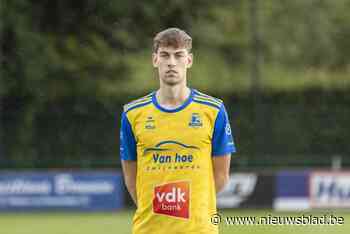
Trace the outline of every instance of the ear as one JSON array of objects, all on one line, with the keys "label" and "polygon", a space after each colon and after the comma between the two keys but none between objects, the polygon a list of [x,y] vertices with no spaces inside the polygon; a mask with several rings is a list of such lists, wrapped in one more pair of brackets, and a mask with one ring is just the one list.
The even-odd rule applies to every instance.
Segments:
[{"label": "ear", "polygon": [[152,53],[152,63],[154,68],[158,68],[158,57],[156,53]]},{"label": "ear", "polygon": [[192,67],[193,61],[193,54],[191,53],[189,53],[187,57],[187,68],[188,68]]}]

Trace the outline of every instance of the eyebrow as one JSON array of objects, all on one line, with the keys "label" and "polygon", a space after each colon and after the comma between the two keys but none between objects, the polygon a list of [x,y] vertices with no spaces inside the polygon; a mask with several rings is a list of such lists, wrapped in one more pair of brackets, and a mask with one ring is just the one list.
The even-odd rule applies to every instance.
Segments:
[{"label": "eyebrow", "polygon": [[[183,54],[186,52],[182,51],[176,51],[178,52],[174,52],[174,54]],[[171,54],[169,52],[165,51],[161,51],[158,53],[163,54]]]}]

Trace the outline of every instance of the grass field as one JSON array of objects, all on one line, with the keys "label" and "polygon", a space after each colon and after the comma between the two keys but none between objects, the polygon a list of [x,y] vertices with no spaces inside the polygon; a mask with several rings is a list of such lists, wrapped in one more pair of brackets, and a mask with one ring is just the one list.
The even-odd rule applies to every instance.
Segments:
[{"label": "grass field", "polygon": [[[92,213],[88,214],[84,213],[0,213],[0,234],[130,234],[131,222],[133,210],[126,210],[115,213]],[[350,213],[342,212],[331,212],[338,217],[344,217],[345,223],[342,225],[325,226],[319,225],[303,225],[305,226],[287,225],[282,226],[262,225],[258,226],[250,225],[239,225],[229,226],[222,224],[220,226],[220,234],[239,233],[247,234],[251,233],[258,234],[270,234],[281,233],[286,234],[290,233],[297,234],[315,234],[323,233],[346,234],[350,233]],[[258,217],[270,215],[275,216],[298,216],[304,213],[278,213],[266,210],[226,210],[219,212],[224,216],[258,216]],[[319,212],[307,212],[305,215],[321,216],[325,213]]]}]

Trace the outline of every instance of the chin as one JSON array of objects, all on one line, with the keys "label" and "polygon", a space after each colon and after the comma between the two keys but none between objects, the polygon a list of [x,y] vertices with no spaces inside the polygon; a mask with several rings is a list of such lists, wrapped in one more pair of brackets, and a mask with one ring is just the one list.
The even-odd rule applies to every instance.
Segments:
[{"label": "chin", "polygon": [[177,85],[181,83],[180,81],[172,81],[166,80],[168,81],[164,81],[164,85],[165,84],[169,86],[173,86]]},{"label": "chin", "polygon": [[163,80],[163,81],[166,85],[173,86],[180,84],[182,81],[182,80],[176,77],[168,77],[164,79]]}]

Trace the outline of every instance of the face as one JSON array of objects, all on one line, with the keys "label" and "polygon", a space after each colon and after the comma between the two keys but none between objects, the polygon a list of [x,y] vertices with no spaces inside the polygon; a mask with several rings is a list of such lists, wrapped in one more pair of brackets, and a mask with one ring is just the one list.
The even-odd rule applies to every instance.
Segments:
[{"label": "face", "polygon": [[167,85],[173,86],[181,83],[186,82],[186,75],[187,69],[191,67],[193,58],[192,54],[188,52],[185,48],[161,47],[159,47],[157,53],[153,53],[153,66],[158,69],[159,77],[161,82]]}]

